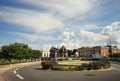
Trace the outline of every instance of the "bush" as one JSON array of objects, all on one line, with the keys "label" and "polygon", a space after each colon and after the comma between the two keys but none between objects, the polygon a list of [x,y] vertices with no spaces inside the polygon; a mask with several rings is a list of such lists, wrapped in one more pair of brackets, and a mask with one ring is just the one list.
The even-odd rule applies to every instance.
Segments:
[{"label": "bush", "polygon": [[98,61],[92,62],[88,64],[84,63],[79,66],[75,67],[76,70],[97,70],[103,68],[105,69],[110,68],[110,64],[109,61],[105,60],[100,60],[102,61]]},{"label": "bush", "polygon": [[86,63],[85,63],[81,64],[81,65],[76,67],[76,70],[89,70],[89,65]]},{"label": "bush", "polygon": [[0,59],[0,65],[6,65],[11,63],[9,61],[4,59]]},{"label": "bush", "polygon": [[111,66],[109,61],[105,60],[101,60],[103,61],[100,61],[100,63],[103,69],[104,68],[105,69],[110,68],[110,66]]},{"label": "bush", "polygon": [[88,70],[96,70],[104,68],[105,69],[110,68],[110,64],[108,60],[104,59],[100,61],[96,61],[89,63],[84,63],[78,66],[74,66],[64,65],[57,65],[59,64],[55,62],[57,61],[45,61],[41,63],[43,69],[50,69],[54,70],[67,71],[73,71],[77,70],[75,71]]},{"label": "bush", "polygon": [[43,69],[52,69],[57,63],[54,61],[43,61],[41,64]]},{"label": "bush", "polygon": [[57,70],[64,71],[72,71],[76,70],[74,66],[66,66],[62,65],[64,66],[58,65],[57,65],[53,67],[53,70]]}]

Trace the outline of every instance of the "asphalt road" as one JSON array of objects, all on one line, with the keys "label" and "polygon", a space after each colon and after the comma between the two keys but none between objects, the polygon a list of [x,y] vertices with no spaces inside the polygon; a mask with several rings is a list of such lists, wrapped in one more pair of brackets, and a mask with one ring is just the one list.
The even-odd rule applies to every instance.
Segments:
[{"label": "asphalt road", "polygon": [[73,71],[59,71],[41,70],[41,66],[40,65],[36,65],[23,67],[23,66],[9,70],[10,71],[6,71],[4,75],[5,75],[7,81],[120,81],[120,65],[112,64],[112,68],[113,67],[111,70],[103,71],[91,71],[87,72]]}]

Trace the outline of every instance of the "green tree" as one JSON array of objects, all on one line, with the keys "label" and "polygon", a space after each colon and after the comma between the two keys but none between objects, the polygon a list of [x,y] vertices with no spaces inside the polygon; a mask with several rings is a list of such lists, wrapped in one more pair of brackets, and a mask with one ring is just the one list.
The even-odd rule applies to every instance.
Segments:
[{"label": "green tree", "polygon": [[15,59],[19,60],[19,63],[21,59],[28,59],[33,56],[31,55],[32,51],[31,52],[32,49],[28,47],[28,45],[21,43],[13,43],[15,44],[11,44],[8,46],[2,46],[2,50],[1,48],[3,57],[4,58],[10,61],[11,64],[11,60],[12,58]]},{"label": "green tree", "polygon": [[68,56],[69,58],[72,54],[73,56],[73,51],[71,50],[67,50]]},{"label": "green tree", "polygon": [[33,50],[32,53],[32,58],[37,59],[41,57],[41,52],[38,50]]},{"label": "green tree", "polygon": [[9,46],[2,46],[1,53],[2,53],[2,57],[7,60],[9,60],[9,61],[11,64],[12,54]]}]

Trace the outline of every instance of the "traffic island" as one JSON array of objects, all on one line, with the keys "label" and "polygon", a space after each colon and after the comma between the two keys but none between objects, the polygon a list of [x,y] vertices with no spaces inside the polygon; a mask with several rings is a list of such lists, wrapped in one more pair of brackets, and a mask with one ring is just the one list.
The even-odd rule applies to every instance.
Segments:
[{"label": "traffic island", "polygon": [[62,62],[65,64],[60,64],[59,62],[55,61],[44,61],[41,63],[42,67],[42,69],[47,70],[52,70],[67,71],[84,71],[88,70],[86,71],[94,70],[107,69],[111,67],[109,66],[111,66],[109,61],[105,60],[99,60],[101,61],[97,61],[82,63],[76,63],[78,64],[71,63],[71,64],[67,62],[67,63]]}]

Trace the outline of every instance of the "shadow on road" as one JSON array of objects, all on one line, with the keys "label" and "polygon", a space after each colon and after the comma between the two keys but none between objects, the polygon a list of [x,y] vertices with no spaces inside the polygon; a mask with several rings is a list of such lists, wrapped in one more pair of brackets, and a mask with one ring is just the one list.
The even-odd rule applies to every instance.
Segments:
[{"label": "shadow on road", "polygon": [[94,74],[87,74],[84,76],[97,76]]},{"label": "shadow on road", "polygon": [[44,70],[41,68],[35,68],[35,70]]}]

